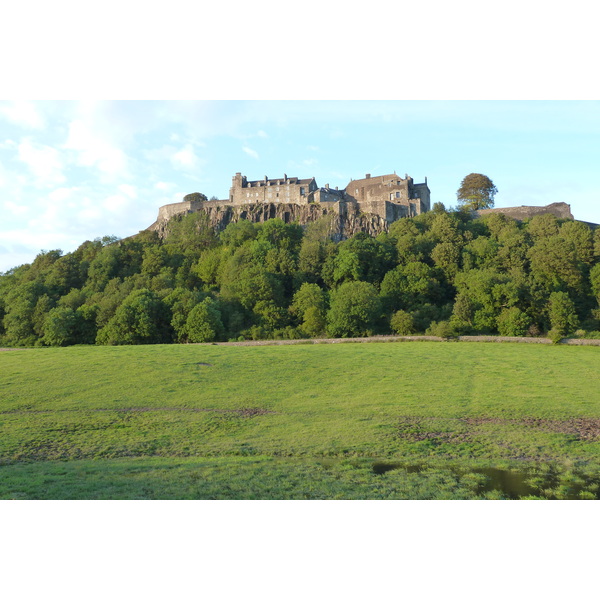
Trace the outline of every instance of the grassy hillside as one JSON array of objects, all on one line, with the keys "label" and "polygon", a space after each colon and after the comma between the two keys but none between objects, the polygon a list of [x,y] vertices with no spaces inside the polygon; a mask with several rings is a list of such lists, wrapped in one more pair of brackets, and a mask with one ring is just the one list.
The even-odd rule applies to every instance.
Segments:
[{"label": "grassy hillside", "polygon": [[595,379],[599,363],[598,347],[417,342],[356,344],[240,347],[203,345],[43,348],[0,353],[0,498],[409,498],[596,497],[600,478],[600,402]]}]

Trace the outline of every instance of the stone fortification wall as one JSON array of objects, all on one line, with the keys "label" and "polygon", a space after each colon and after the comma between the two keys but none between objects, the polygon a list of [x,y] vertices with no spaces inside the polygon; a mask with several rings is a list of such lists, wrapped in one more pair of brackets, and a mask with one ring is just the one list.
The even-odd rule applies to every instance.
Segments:
[{"label": "stone fortification wall", "polygon": [[330,217],[330,234],[334,240],[339,241],[352,236],[359,232],[364,232],[373,236],[388,231],[389,224],[385,217],[377,214],[363,212],[356,203],[335,202],[303,204],[283,203],[260,203],[241,205],[233,205],[227,201],[198,202],[191,206],[176,208],[183,203],[161,207],[157,221],[147,229],[158,232],[160,237],[166,237],[168,220],[196,212],[202,212],[207,215],[209,224],[217,231],[222,231],[230,223],[245,219],[258,224],[277,217],[287,223],[295,222],[304,225],[324,217]]},{"label": "stone fortification wall", "polygon": [[566,219],[575,220],[570,209],[570,205],[563,202],[558,202],[543,206],[526,206],[499,208],[484,209],[475,211],[477,216],[482,217],[495,213],[500,213],[517,220],[522,221],[538,215],[548,214],[552,214],[561,219]]}]

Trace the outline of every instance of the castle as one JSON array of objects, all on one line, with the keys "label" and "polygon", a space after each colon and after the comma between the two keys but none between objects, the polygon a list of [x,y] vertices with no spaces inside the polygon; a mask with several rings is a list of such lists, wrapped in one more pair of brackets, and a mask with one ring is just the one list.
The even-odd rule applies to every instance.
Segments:
[{"label": "castle", "polygon": [[[379,223],[376,227],[383,228],[402,217],[416,216],[430,209],[430,193],[426,177],[424,183],[415,183],[407,174],[403,179],[395,173],[373,177],[367,173],[363,179],[351,180],[343,191],[328,185],[319,187],[314,177],[306,179],[284,175],[279,178],[270,178],[266,176],[262,179],[249,181],[246,176],[237,172],[233,178],[228,199],[206,201],[203,195],[196,193],[185,196],[182,202],[160,207],[158,219],[149,229],[160,230],[162,225],[175,216],[202,211],[212,213],[216,211],[234,213],[236,218],[249,218],[253,220],[266,220],[277,216],[288,222],[300,218],[300,222],[306,219],[301,215],[309,215],[308,220],[312,220],[322,215],[332,213],[342,220],[358,215],[364,215]],[[303,210],[303,206],[312,208]]]},{"label": "castle", "polygon": [[283,178],[269,179],[266,175],[263,180],[249,181],[240,173],[235,173],[229,195],[229,202],[234,205],[262,202],[275,203],[302,204],[329,202],[338,202],[355,203],[362,212],[378,214],[391,222],[402,216],[415,216],[430,209],[430,193],[426,177],[424,183],[416,184],[407,174],[404,179],[395,174],[372,177],[367,173],[364,179],[351,180],[344,190],[332,189],[328,184],[323,188],[318,186],[314,177],[310,179],[301,179],[284,174]]}]

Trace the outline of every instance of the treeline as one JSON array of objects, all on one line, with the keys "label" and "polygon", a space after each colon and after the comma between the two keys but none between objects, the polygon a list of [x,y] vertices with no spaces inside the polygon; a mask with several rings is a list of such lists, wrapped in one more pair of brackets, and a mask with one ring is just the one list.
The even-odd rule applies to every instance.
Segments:
[{"label": "treeline", "polygon": [[58,250],[40,253],[32,264],[20,266],[0,276],[0,344],[7,346],[208,342],[245,339],[295,339],[324,336],[349,337],[394,333],[403,335],[424,333],[446,337],[462,334],[536,335],[600,337],[600,229],[593,232],[587,225],[542,214],[521,224],[498,213],[476,220],[465,210],[447,211],[439,202],[431,212],[392,223],[389,231],[374,238],[361,233],[338,244],[330,239],[327,217],[304,228],[275,219],[257,225],[245,220],[231,224],[217,235],[200,212],[171,222],[165,240],[148,231],[122,241],[108,237],[83,243],[75,252],[64,255]]}]

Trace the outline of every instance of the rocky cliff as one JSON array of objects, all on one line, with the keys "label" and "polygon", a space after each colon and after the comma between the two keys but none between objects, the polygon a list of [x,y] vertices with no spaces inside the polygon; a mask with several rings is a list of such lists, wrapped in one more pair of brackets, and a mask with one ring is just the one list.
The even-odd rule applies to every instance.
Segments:
[{"label": "rocky cliff", "polygon": [[191,200],[164,206],[160,208],[158,220],[147,229],[157,232],[163,238],[166,234],[168,220],[200,211],[206,213],[210,223],[217,231],[221,231],[230,223],[245,219],[258,224],[277,217],[287,223],[295,222],[304,225],[324,217],[330,217],[330,235],[337,241],[348,238],[361,231],[373,236],[388,230],[388,222],[378,214],[362,213],[355,204],[343,202],[304,204],[263,203],[241,205],[233,205],[223,201],[195,201]]}]

